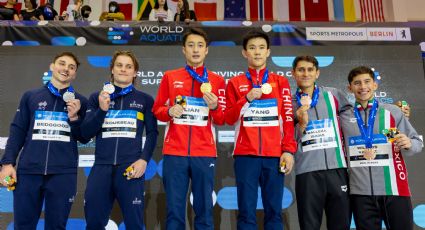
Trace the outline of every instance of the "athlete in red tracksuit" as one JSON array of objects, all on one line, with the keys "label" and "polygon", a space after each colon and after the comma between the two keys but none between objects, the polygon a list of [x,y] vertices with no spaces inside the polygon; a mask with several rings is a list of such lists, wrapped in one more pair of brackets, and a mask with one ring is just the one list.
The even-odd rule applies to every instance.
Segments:
[{"label": "athlete in red tracksuit", "polygon": [[[187,63],[186,67],[166,72],[162,79],[156,99],[153,107],[153,111],[158,120],[167,122],[163,147],[163,181],[165,189],[167,202],[167,214],[166,229],[174,230],[185,229],[186,197],[190,179],[193,195],[193,206],[195,213],[195,229],[214,229],[212,214],[213,203],[212,196],[214,181],[214,172],[216,156],[215,130],[213,124],[224,125],[225,91],[225,83],[223,78],[204,68],[204,60],[208,50],[206,33],[197,29],[191,29],[184,35],[183,44],[183,50]],[[212,92],[201,92],[201,82],[209,82]]]},{"label": "athlete in red tracksuit", "polygon": [[[237,228],[245,230],[257,229],[256,218],[256,210],[258,191],[260,185],[265,216],[264,223],[264,229],[283,229],[282,218],[281,214],[284,182],[284,174],[279,171],[281,161],[286,162],[286,175],[291,171],[293,163],[293,155],[298,148],[294,137],[294,128],[291,97],[290,87],[287,79],[281,76],[272,73],[266,69],[266,60],[270,53],[268,37],[266,33],[253,31],[244,36],[243,47],[243,54],[248,60],[249,68],[247,73],[233,78],[229,81],[226,90],[226,104],[225,118],[227,124],[236,126],[234,156],[235,160],[234,164],[236,179],[239,211]],[[268,88],[263,86],[268,84]]]}]

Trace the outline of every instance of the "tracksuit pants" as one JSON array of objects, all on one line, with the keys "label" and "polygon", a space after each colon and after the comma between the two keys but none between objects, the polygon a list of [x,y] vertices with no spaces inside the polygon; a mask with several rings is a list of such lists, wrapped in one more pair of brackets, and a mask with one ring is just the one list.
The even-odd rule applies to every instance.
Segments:
[{"label": "tracksuit pants", "polygon": [[355,225],[357,230],[377,230],[382,228],[382,221],[384,221],[387,230],[413,230],[413,211],[410,197],[402,196],[375,196],[355,195],[351,195],[351,204],[354,216]]},{"label": "tracksuit pants", "polygon": [[214,186],[214,176],[216,157],[189,157],[164,155],[163,162],[163,181],[166,194],[167,211],[166,230],[186,230],[185,220],[187,196],[190,180],[193,196],[193,207],[195,214],[194,226],[196,230],[214,230],[213,215],[213,207],[212,194]]},{"label": "tracksuit pants", "polygon": [[121,209],[125,225],[127,230],[142,230],[144,227],[144,175],[140,178],[127,180],[123,174],[130,164],[114,165],[94,165],[88,178],[85,194],[85,205],[84,207],[87,226],[86,229],[93,230],[105,229],[109,219],[114,200],[117,199],[118,202]]},{"label": "tracksuit pants", "polygon": [[279,230],[283,229],[282,214],[282,203],[284,184],[284,174],[279,171],[279,157],[273,157],[239,156],[234,156],[234,167],[236,179],[238,206],[239,211],[237,219],[237,230],[257,230],[256,215],[256,211],[258,192],[258,185],[261,189],[261,195],[265,214],[264,221],[264,230]]},{"label": "tracksuit pants", "polygon": [[43,200],[45,207],[44,213],[45,219],[45,230],[65,230],[69,214],[76,194],[77,178],[77,174],[70,173],[72,174],[53,174],[49,175],[27,174],[18,174],[18,183],[14,192],[13,200],[14,204],[14,228],[18,230],[23,229],[35,229],[39,220],[43,205]]},{"label": "tracksuit pants", "polygon": [[351,217],[349,193],[348,174],[346,169],[333,169],[331,170],[324,170],[316,171],[300,174],[296,176],[296,197],[299,223],[301,230],[320,230],[322,222],[323,210],[326,214],[327,229],[332,230],[349,230],[350,228]]}]

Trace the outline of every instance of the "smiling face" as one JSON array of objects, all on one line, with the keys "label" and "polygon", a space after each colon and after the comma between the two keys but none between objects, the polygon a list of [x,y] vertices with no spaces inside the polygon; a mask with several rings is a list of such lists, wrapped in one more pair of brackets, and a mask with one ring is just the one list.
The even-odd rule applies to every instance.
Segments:
[{"label": "smiling face", "polygon": [[133,83],[134,78],[135,80],[136,74],[135,63],[134,63],[132,58],[126,55],[119,55],[115,60],[115,61],[112,67],[111,72],[112,72],[114,85],[118,86],[122,88],[126,87]]},{"label": "smiling face", "polygon": [[202,66],[206,57],[208,53],[208,47],[206,41],[202,36],[195,34],[190,34],[187,38],[183,47],[182,51],[185,56],[187,64],[194,67]]},{"label": "smiling face", "polygon": [[364,106],[367,105],[368,101],[372,99],[374,96],[374,92],[377,90],[378,86],[376,82],[374,80],[373,76],[367,73],[365,73],[354,76],[348,87],[348,88],[354,95],[356,99],[356,101]]},{"label": "smiling face", "polygon": [[312,62],[310,62],[302,60],[298,62],[292,73],[297,83],[297,85],[301,90],[305,91],[305,90],[314,88],[314,84],[315,82],[318,78],[320,74],[320,70],[317,69]]},{"label": "smiling face", "polygon": [[265,67],[266,66],[267,58],[268,58],[270,54],[270,50],[267,46],[267,42],[264,38],[258,37],[250,39],[247,43],[246,47],[247,48],[242,50],[242,55],[247,59],[249,67],[255,69],[261,69]]},{"label": "smiling face", "polygon": [[58,88],[64,88],[69,86],[71,82],[75,79],[76,76],[77,66],[75,59],[69,56],[62,56],[58,58],[50,65],[50,69],[52,72],[52,77],[51,81],[54,86]]}]

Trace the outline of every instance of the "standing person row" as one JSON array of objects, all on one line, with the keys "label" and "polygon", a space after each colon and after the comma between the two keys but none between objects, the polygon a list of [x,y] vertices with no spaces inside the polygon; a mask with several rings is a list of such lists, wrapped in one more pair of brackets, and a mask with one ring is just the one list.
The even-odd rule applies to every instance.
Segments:
[{"label": "standing person row", "polygon": [[[45,229],[65,229],[69,213],[76,194],[78,158],[77,141],[86,143],[90,140],[82,136],[80,126],[86,114],[87,100],[81,95],[76,93],[71,83],[76,77],[76,73],[80,63],[75,55],[69,52],[65,52],[55,56],[50,66],[52,73],[52,79],[43,87],[25,92],[21,99],[20,103],[11,126],[5,152],[0,162],[2,166],[0,173],[1,184],[7,186],[6,177],[13,178],[17,183],[13,198],[14,210],[14,223],[15,229],[35,229],[37,224],[44,204]],[[18,169],[15,169],[19,152],[20,153]]]},{"label": "standing person row", "polygon": [[[112,58],[110,65],[111,77],[109,82],[105,83],[103,90],[94,93],[90,96],[86,118],[81,127],[83,137],[90,138],[96,136],[95,161],[88,178],[85,194],[85,214],[87,225],[86,229],[103,229],[107,225],[114,200],[117,199],[122,211],[125,225],[127,229],[143,229],[144,225],[143,215],[144,205],[144,181],[146,168],[155,148],[158,134],[157,127],[157,121],[152,112],[153,98],[149,95],[134,88],[134,84],[139,64],[134,54],[128,51],[117,51]],[[142,137],[144,130],[146,134],[146,140],[143,144]],[[122,175],[129,168],[127,177]]]},{"label": "standing person row", "polygon": [[[235,125],[234,167],[236,179],[238,203],[239,210],[237,228],[243,230],[257,229],[256,214],[258,188],[260,186],[265,215],[264,229],[283,229],[282,212],[282,202],[284,186],[284,175],[291,172],[293,164],[293,155],[296,151],[297,145],[294,136],[294,128],[290,87],[287,79],[271,72],[267,68],[267,59],[270,54],[270,40],[267,34],[257,31],[252,31],[244,36],[242,54],[248,61],[248,71],[244,74],[231,78],[227,86],[226,93],[227,104],[225,116],[227,125]],[[282,171],[278,169],[285,165]]]},{"label": "standing person row", "polygon": [[191,28],[183,35],[183,46],[182,50],[185,57],[186,67],[165,72],[160,85],[153,109],[154,114],[158,119],[167,123],[163,146],[163,181],[166,194],[167,211],[166,230],[185,230],[186,198],[190,182],[193,195],[193,206],[195,213],[195,229],[214,229],[212,208],[213,204],[212,196],[214,185],[214,175],[217,151],[214,125],[224,125],[225,93],[225,83],[222,77],[208,70],[205,65],[205,59],[208,53],[208,38],[205,32],[199,29]]}]

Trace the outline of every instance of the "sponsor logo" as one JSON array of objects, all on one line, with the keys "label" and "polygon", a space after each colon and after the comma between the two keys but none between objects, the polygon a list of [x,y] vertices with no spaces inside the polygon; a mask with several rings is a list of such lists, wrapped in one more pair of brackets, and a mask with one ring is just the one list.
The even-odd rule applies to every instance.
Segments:
[{"label": "sponsor logo", "polygon": [[184,30],[185,29],[181,26],[166,26],[151,25],[147,26],[140,26],[141,33],[142,33],[139,40],[145,42],[153,43],[158,42],[178,42],[182,41],[183,38],[182,34]]},{"label": "sponsor logo", "polygon": [[173,84],[174,88],[183,88],[183,82],[179,81],[174,81]]},{"label": "sponsor logo", "polygon": [[130,28],[128,24],[122,24],[121,27],[110,27],[107,33],[107,37],[109,41],[110,40],[112,44],[127,44],[131,38],[134,34],[134,33],[131,27]]},{"label": "sponsor logo", "polygon": [[307,40],[326,41],[411,41],[410,28],[406,27],[399,28],[377,27],[365,27],[361,28],[345,27],[306,27],[306,34]]},{"label": "sponsor logo", "polygon": [[341,191],[346,192],[347,192],[348,188],[348,186],[347,185],[343,185],[342,187],[341,185]]},{"label": "sponsor logo", "polygon": [[142,200],[141,200],[136,197],[132,202],[133,205],[141,205],[142,204]]},{"label": "sponsor logo", "polygon": [[130,108],[134,108],[143,109],[143,105],[141,104],[136,103],[136,101],[132,101],[134,102],[130,103],[129,107],[130,105]]},{"label": "sponsor logo", "polygon": [[214,163],[210,163],[209,167],[214,167],[216,165]]},{"label": "sponsor logo", "polygon": [[45,110],[47,106],[47,101],[41,101],[43,102],[39,102],[38,105],[38,110]]},{"label": "sponsor logo", "polygon": [[240,87],[239,85],[239,90],[240,92],[244,92],[248,91],[248,89],[249,85],[241,85]]}]

